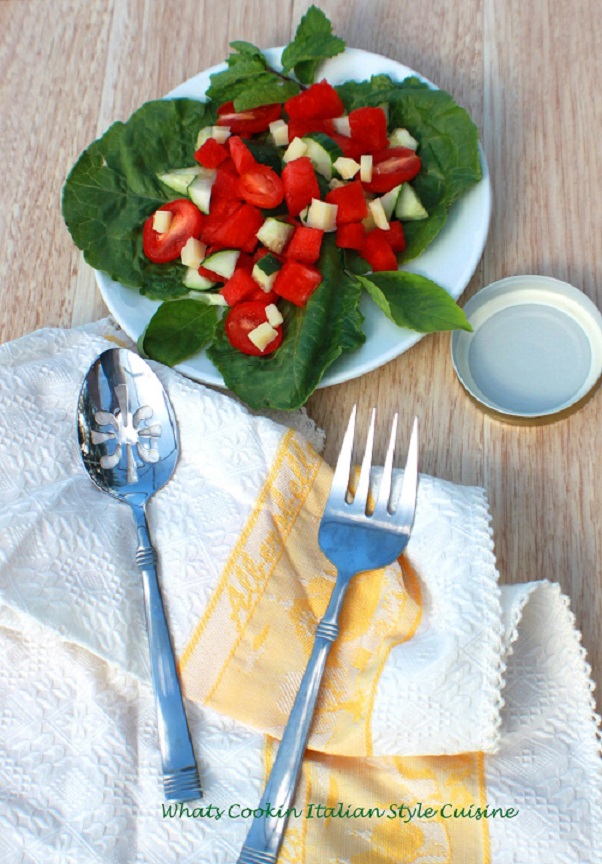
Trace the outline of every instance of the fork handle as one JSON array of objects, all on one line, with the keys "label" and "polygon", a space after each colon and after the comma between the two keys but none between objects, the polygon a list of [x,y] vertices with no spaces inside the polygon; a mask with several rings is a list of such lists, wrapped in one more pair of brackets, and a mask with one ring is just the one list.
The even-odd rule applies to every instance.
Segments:
[{"label": "fork handle", "polygon": [[264,815],[254,817],[237,864],[275,864],[288,820],[287,810],[291,808],[329,650],[338,635],[338,618],[349,579],[338,577],[327,609],[317,628],[313,648],[263,794],[258,806]]},{"label": "fork handle", "polygon": [[156,706],[165,798],[171,801],[191,801],[202,797],[202,793],[189,729],[186,717],[176,665],[157,574],[157,555],[150,539],[144,506],[133,505],[138,537],[136,559],[142,578],[145,602],[153,687]]}]

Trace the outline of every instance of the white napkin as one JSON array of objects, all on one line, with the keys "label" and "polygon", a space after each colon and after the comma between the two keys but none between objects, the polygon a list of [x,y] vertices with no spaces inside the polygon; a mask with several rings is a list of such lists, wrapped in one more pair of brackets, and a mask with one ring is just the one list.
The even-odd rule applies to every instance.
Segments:
[{"label": "white napkin", "polygon": [[[161,819],[160,772],[140,584],[133,557],[134,529],[127,508],[97,491],[81,467],[75,435],[75,410],[81,380],[91,362],[117,335],[108,322],[74,331],[42,331],[0,348],[0,640],[1,756],[0,860],[62,862],[235,861],[248,826],[244,819]],[[425,615],[414,638],[393,649],[379,679],[372,719],[374,753],[398,755],[485,752],[486,797],[490,806],[519,809],[517,818],[489,821],[493,864],[545,861],[597,862],[602,854],[602,770],[588,670],[568,606],[556,587],[545,582],[499,589],[484,491],[422,477],[415,525],[408,554],[424,581]],[[160,554],[161,579],[176,652],[180,654],[206,605],[264,481],[284,430],[272,420],[253,416],[228,396],[199,386],[162,367],[155,367],[169,392],[179,421],[182,452],[174,478],[149,505],[151,534]],[[222,808],[237,800],[253,807],[260,796],[263,773],[263,735],[202,707],[187,703],[206,796],[203,806]]]}]

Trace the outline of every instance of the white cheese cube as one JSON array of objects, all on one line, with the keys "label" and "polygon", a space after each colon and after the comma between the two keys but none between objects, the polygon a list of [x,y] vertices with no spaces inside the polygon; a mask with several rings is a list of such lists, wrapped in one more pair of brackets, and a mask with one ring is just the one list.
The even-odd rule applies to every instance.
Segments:
[{"label": "white cheese cube", "polygon": [[191,236],[181,250],[181,260],[183,265],[191,268],[198,269],[205,256],[206,250],[206,245],[199,240]]},{"label": "white cheese cube", "polygon": [[287,147],[289,145],[288,128],[288,124],[281,119],[279,119],[269,124],[270,133],[275,146],[283,146]]},{"label": "white cheese cube", "polygon": [[169,230],[173,217],[173,213],[170,211],[162,210],[158,210],[154,213],[153,220],[153,230],[161,234],[166,232]]},{"label": "white cheese cube", "polygon": [[278,307],[274,304],[270,304],[266,306],[266,315],[268,322],[271,326],[275,328],[283,323],[283,317]]},{"label": "white cheese cube", "polygon": [[219,143],[224,144],[230,136],[231,132],[230,127],[224,126],[212,126],[212,137]]},{"label": "white cheese cube", "polygon": [[363,182],[370,182],[372,178],[373,168],[373,158],[371,154],[365,154],[360,157],[360,180]]},{"label": "white cheese cube", "polygon": [[334,118],[332,122],[337,133],[345,136],[350,137],[351,133],[349,117],[345,115],[337,118]]},{"label": "white cheese cube", "polygon": [[343,179],[350,179],[354,177],[360,169],[360,164],[351,158],[343,157],[338,157],[333,164],[334,167]]},{"label": "white cheese cube", "polygon": [[278,331],[272,327],[270,323],[267,321],[258,326],[248,333],[248,338],[262,353],[268,345],[278,336]]},{"label": "white cheese cube", "polygon": [[368,205],[370,213],[372,216],[376,227],[380,228],[384,230],[388,230],[389,224],[381,199],[377,198],[376,200],[370,201]]},{"label": "white cheese cube", "polygon": [[306,224],[309,227],[318,229],[327,232],[331,232],[336,230],[336,217],[338,209],[337,205],[322,201],[314,198],[311,202],[307,215]]},{"label": "white cheese cube", "polygon": [[289,162],[301,157],[306,153],[307,147],[306,143],[300,138],[296,137],[291,142],[282,157],[284,162]]}]

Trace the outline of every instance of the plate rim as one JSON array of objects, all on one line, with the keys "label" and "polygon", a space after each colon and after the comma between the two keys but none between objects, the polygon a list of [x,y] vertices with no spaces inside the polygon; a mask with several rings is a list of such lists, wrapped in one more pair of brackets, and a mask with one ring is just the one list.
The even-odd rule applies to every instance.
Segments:
[{"label": "plate rim", "polygon": [[[491,180],[486,157],[479,136],[478,147],[482,170],[482,179],[468,190],[449,210],[447,221],[431,245],[419,256],[399,269],[420,273],[420,261],[446,231],[450,217],[474,190],[479,190],[482,199],[479,224],[480,230],[476,233],[468,260],[461,277],[448,292],[456,302],[460,298],[473,276],[482,257],[489,231],[492,213],[492,193]],[[155,301],[140,294],[138,290],[114,281],[103,271],[94,269],[96,284],[110,313],[127,335],[137,343],[160,301]],[[398,327],[387,319],[383,323],[399,330],[400,338],[386,351],[362,361],[354,358],[361,349],[341,355],[326,370],[315,390],[353,380],[385,365],[403,354],[428,335]],[[355,57],[391,66],[401,81],[414,75],[435,90],[442,88],[415,70],[392,58],[363,49],[348,47],[339,55],[324,62],[325,75],[328,79],[328,67],[345,58]],[[194,358],[205,355],[204,349],[192,357],[175,365],[175,370],[199,383],[226,388],[223,377],[212,363],[208,371],[200,370],[194,365]],[[136,291],[137,305],[148,306],[148,314],[139,313],[146,322],[136,327],[130,325],[119,302],[119,293]],[[225,68],[227,64],[223,61],[197,73],[170,90],[162,99],[185,98],[178,92],[195,85],[197,81]],[[270,62],[279,65],[284,46],[261,49]],[[349,80],[366,80],[370,75],[379,73],[372,71],[367,76]],[[378,322],[383,313],[378,313]],[[367,302],[363,297],[364,308]]]}]

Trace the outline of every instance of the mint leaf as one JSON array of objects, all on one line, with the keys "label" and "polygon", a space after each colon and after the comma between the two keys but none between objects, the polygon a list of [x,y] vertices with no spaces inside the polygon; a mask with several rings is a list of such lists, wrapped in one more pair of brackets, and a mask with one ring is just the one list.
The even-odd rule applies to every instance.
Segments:
[{"label": "mint leaf", "polygon": [[458,329],[472,330],[463,311],[443,288],[427,278],[420,275],[403,271],[374,272],[368,276],[356,276],[357,280],[365,289],[384,314],[399,326],[423,333],[428,333]]},{"label": "mint leaf", "polygon": [[304,85],[313,83],[318,66],[326,59],[337,55],[345,50],[345,44],[344,40],[332,34],[332,26],[329,20],[321,10],[312,5],[303,17],[300,22],[293,40],[283,52],[281,61],[285,75],[294,69],[295,75]]},{"label": "mint leaf", "polygon": [[74,241],[90,266],[106,272],[111,278],[125,285],[136,287],[143,293],[156,299],[167,299],[188,293],[182,282],[186,270],[181,263],[153,264],[144,254],[142,246],[142,231],[145,220],[161,206],[179,196],[160,182],[156,176],[172,169],[193,166],[196,137],[200,129],[215,122],[214,107],[196,100],[176,99],[147,102],[125,123],[114,123],[101,138],[91,144],[81,155],[67,178],[63,191],[62,206],[63,216]]},{"label": "mint leaf", "polygon": [[151,319],[142,338],[141,347],[146,356],[172,367],[200,350],[212,339],[217,321],[217,308],[194,299],[183,299],[162,303]]},{"label": "mint leaf", "polygon": [[229,44],[236,50],[227,57],[228,68],[210,76],[211,83],[206,95],[220,105],[233,100],[236,111],[247,111],[259,106],[277,103],[282,103],[299,92],[300,88],[297,83],[280,75],[268,66],[266,59],[260,49],[248,42],[236,41]]},{"label": "mint leaf", "polygon": [[323,240],[323,250],[318,265],[324,279],[311,296],[303,309],[283,301],[281,307],[284,317],[284,339],[277,350],[265,357],[244,355],[230,346],[222,326],[218,325],[215,340],[206,353],[223,376],[226,386],[235,392],[249,406],[256,409],[270,408],[284,410],[292,410],[304,404],[321,380],[326,370],[342,353],[356,349],[366,340],[362,330],[363,317],[359,309],[361,286],[343,272],[341,257],[332,237]]}]

